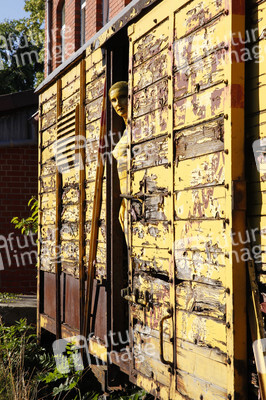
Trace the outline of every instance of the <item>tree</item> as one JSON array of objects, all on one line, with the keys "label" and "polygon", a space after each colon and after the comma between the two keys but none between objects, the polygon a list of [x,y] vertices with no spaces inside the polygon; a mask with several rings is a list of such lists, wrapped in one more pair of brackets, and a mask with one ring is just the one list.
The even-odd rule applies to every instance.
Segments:
[{"label": "tree", "polygon": [[17,20],[6,20],[0,24],[0,82],[1,80],[0,94],[4,94],[31,89],[42,81],[43,77],[44,59],[44,48],[43,50],[44,37],[45,0],[25,0],[25,5],[24,9],[30,13],[29,18],[24,18]]}]

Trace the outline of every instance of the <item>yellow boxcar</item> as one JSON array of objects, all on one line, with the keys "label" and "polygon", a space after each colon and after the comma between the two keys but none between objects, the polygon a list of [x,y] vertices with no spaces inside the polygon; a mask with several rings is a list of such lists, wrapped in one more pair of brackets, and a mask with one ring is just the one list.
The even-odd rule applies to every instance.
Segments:
[{"label": "yellow boxcar", "polygon": [[[255,40],[247,47],[244,41],[248,12],[248,30],[257,28],[257,37],[264,41],[265,2],[251,2],[246,11],[244,1],[224,0],[161,0],[142,0],[130,5],[87,43],[86,47],[52,73],[40,86],[39,199],[40,208],[38,286],[38,330],[45,329],[55,334],[57,339],[88,334],[88,353],[95,356],[92,367],[100,380],[109,388],[119,385],[121,373],[159,399],[248,399],[247,354],[246,263],[251,250],[243,238],[247,229],[260,228],[254,240],[263,246],[264,194],[264,175],[257,172],[252,149],[253,142],[264,137],[264,95],[265,63],[256,63]],[[103,109],[104,87],[120,80],[127,80],[129,84],[128,104],[129,108],[127,162],[127,189],[126,200],[128,228],[126,240],[119,224],[118,216],[121,199],[116,164],[112,152],[125,127],[113,111],[107,99],[107,108]],[[92,268],[88,266],[95,230],[97,234],[97,249]],[[100,218],[94,219],[95,197],[100,184]],[[99,158],[105,156],[103,175],[97,180]],[[100,137],[103,110],[106,117],[104,142]],[[262,252],[260,282],[264,283],[265,264]],[[246,211],[246,183],[248,179],[249,206],[248,215]],[[92,294],[86,285],[92,276]],[[254,57],[247,61],[246,50]],[[245,80],[245,61],[249,74]],[[245,140],[245,108],[247,132]],[[245,143],[251,144],[245,152]],[[87,331],[86,317],[90,327]]]}]

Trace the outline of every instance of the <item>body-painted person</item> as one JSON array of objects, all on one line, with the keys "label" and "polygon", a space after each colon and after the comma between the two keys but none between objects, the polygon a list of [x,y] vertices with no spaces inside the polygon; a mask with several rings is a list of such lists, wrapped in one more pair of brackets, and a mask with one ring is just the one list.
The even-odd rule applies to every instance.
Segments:
[{"label": "body-painted person", "polygon": [[[117,165],[118,173],[120,184],[120,190],[122,195],[127,194],[127,152],[128,142],[127,129],[125,129],[124,133],[113,151],[113,155],[117,161]],[[119,116],[123,118],[127,128],[128,110],[128,85],[126,81],[121,81],[116,83],[110,88],[109,93],[109,97],[112,105],[114,109]],[[125,198],[123,198],[121,204],[119,214],[119,220],[127,241],[127,233],[128,231],[127,226],[126,203]]]}]

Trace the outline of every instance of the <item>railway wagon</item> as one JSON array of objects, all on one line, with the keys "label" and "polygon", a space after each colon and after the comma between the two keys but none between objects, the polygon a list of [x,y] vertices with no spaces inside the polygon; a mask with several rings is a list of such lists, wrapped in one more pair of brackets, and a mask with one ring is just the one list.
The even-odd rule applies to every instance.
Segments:
[{"label": "railway wagon", "polygon": [[[265,181],[262,165],[253,155],[254,143],[263,138],[265,107],[265,65],[262,61],[264,40],[265,1],[207,0],[161,0],[134,0],[69,59],[48,76],[39,87],[39,201],[38,334],[44,329],[56,334],[57,339],[81,335],[86,336],[92,369],[106,388],[118,387],[122,379],[127,378],[159,399],[248,399],[247,349],[251,347],[251,340],[247,341],[248,321],[246,308],[247,288],[247,262],[255,261],[258,283],[264,285],[265,258],[263,237]],[[126,175],[127,192],[124,196],[127,210],[128,232],[124,235],[118,220],[121,199],[116,162],[111,153],[126,127],[113,111],[106,93],[113,83],[121,80],[128,80],[128,137]],[[260,260],[253,250],[254,243],[260,250]]]}]

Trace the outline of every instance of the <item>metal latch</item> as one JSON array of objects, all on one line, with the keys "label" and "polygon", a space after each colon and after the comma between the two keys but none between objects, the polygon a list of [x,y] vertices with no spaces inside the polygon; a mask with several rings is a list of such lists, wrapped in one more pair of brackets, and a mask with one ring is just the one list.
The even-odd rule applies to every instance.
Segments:
[{"label": "metal latch", "polygon": [[125,299],[130,302],[135,302],[133,303],[138,304],[144,307],[148,307],[148,310],[152,305],[152,295],[147,291],[143,292],[138,289],[135,289],[133,295],[130,287],[128,287],[126,288],[121,290],[121,296]]},{"label": "metal latch", "polygon": [[126,300],[130,302],[135,302],[135,296],[131,295],[131,289],[130,287],[126,287],[128,288],[121,289],[121,296]]}]

